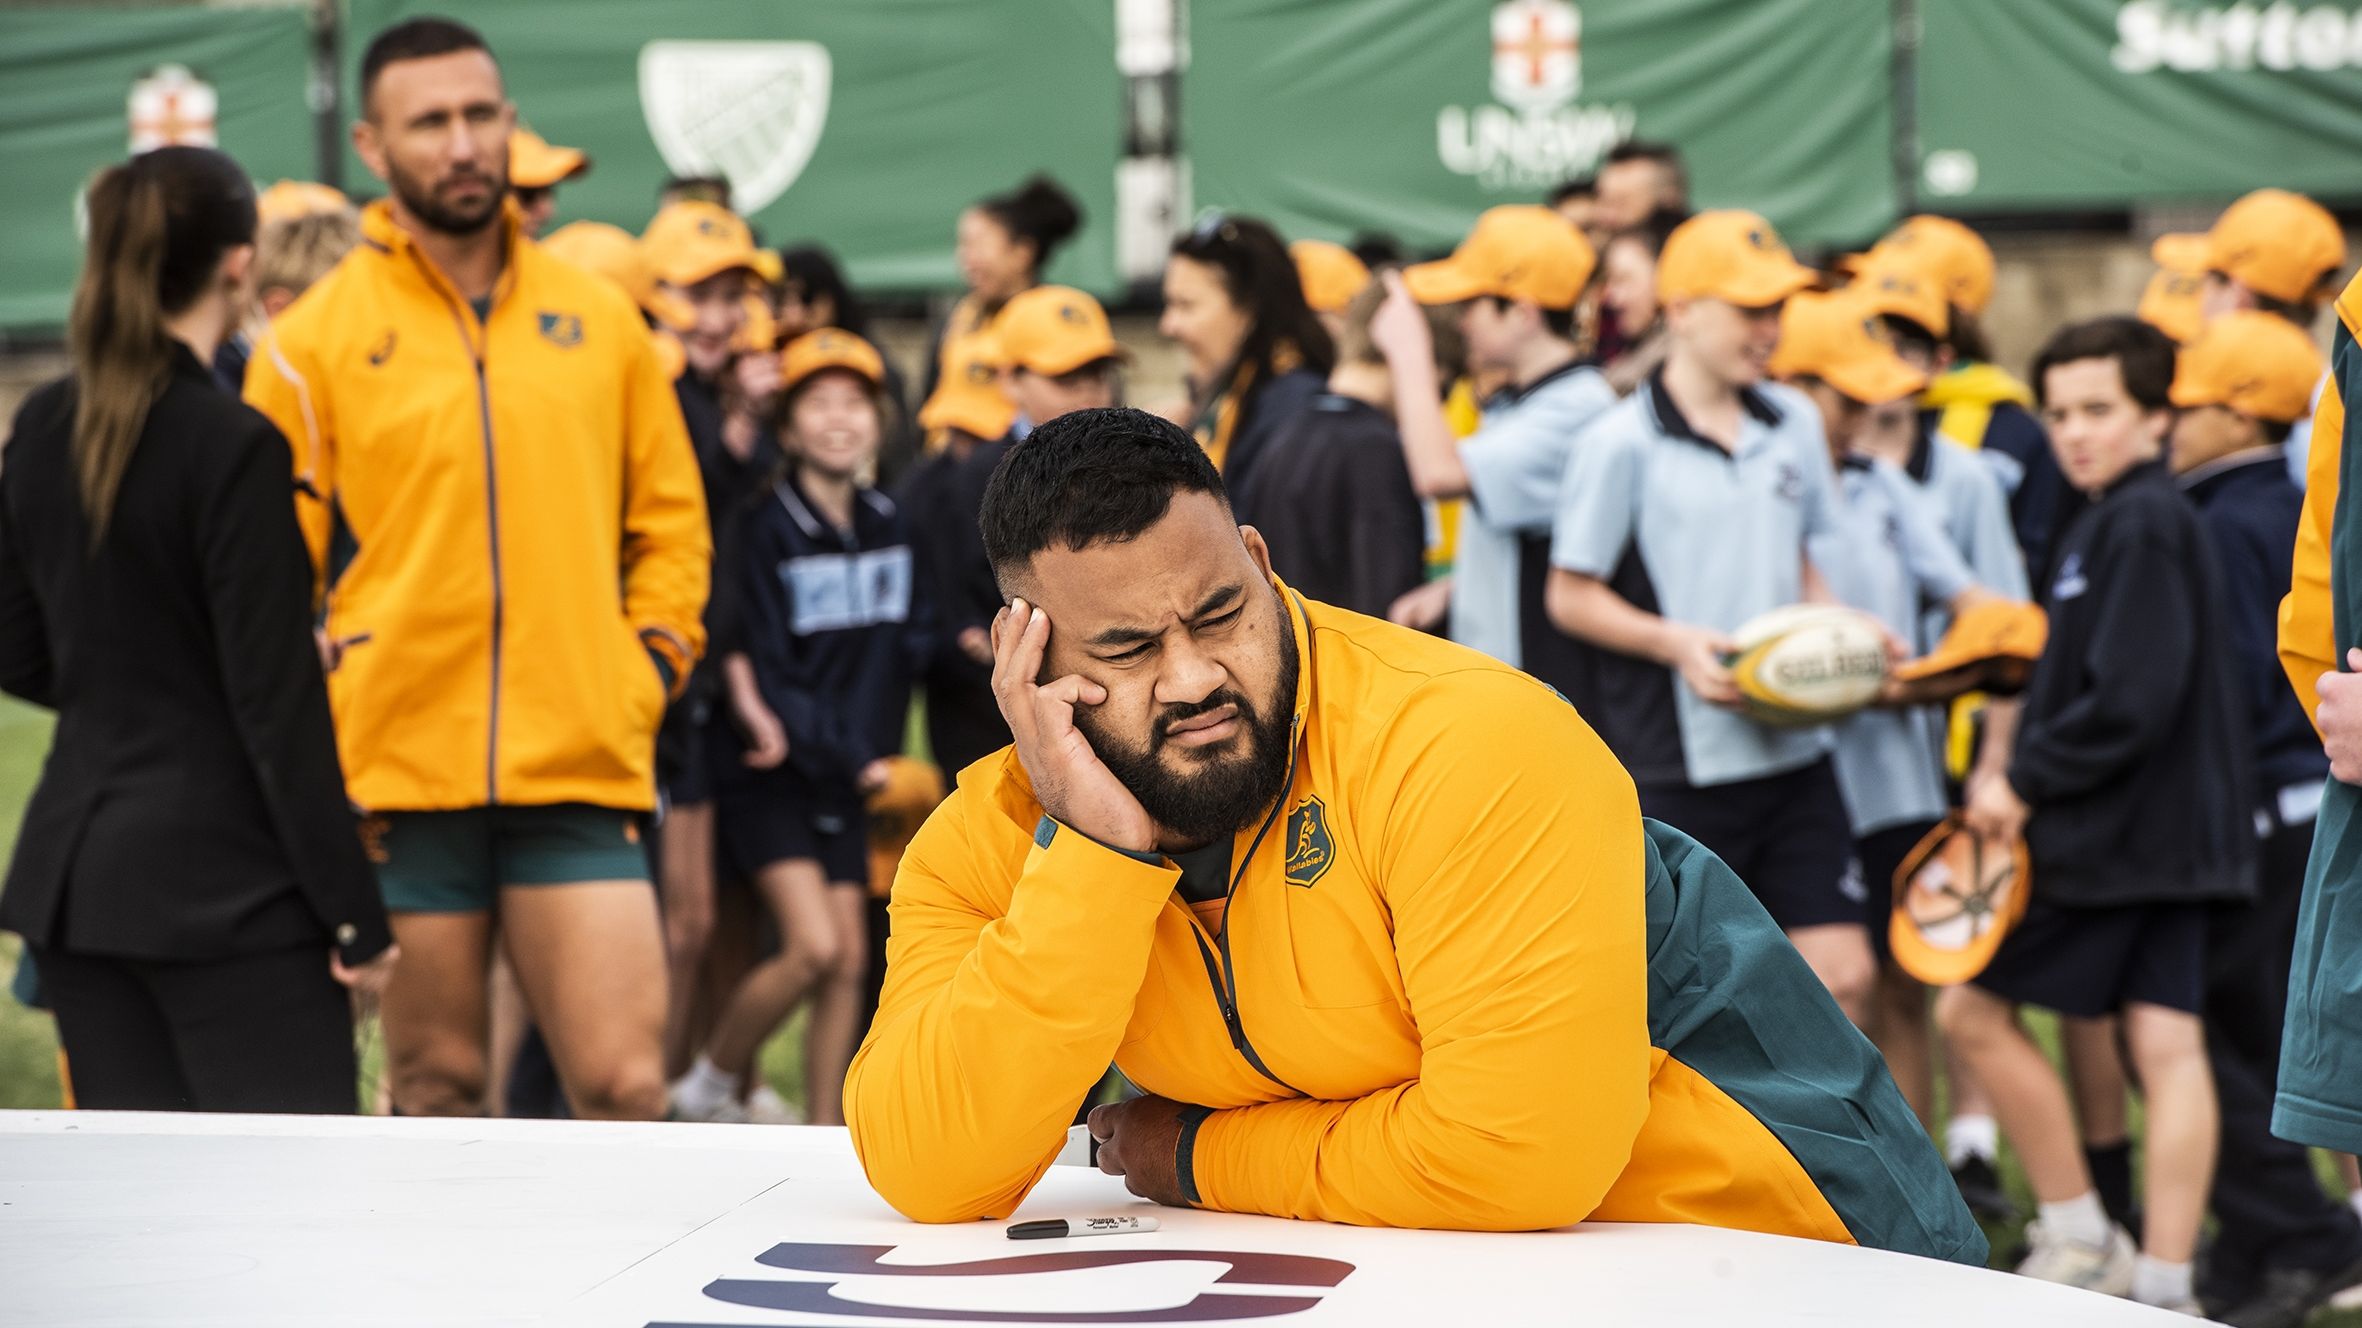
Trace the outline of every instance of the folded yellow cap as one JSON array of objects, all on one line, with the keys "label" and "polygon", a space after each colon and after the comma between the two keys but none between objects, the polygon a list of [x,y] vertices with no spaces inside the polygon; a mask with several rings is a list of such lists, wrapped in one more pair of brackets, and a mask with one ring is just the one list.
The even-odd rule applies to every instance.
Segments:
[{"label": "folded yellow cap", "polygon": [[1660,301],[1669,302],[1702,297],[1719,299],[1743,308],[1766,308],[1816,284],[1817,274],[1796,261],[1773,227],[1756,213],[1736,209],[1702,212],[1677,227],[1667,239],[1659,259],[1656,284]]},{"label": "folded yellow cap", "polygon": [[2203,236],[2178,235],[2162,237],[2151,251],[2161,266],[2174,266],[2163,256],[2169,244],[2186,255],[2194,241],[2203,241],[2202,270],[2221,273],[2269,297],[2288,302],[2302,302],[2316,297],[2324,284],[2348,259],[2344,236],[2333,215],[2313,200],[2286,190],[2266,188],[2249,193],[2229,206]]},{"label": "folded yellow cap", "polygon": [[1004,438],[1014,423],[1018,409],[1002,389],[998,376],[1004,360],[996,335],[989,329],[946,338],[942,351],[942,371],[935,389],[918,413],[918,422],[923,430],[957,429],[986,441]]},{"label": "folded yellow cap", "polygon": [[882,355],[867,341],[841,329],[822,328],[792,340],[781,353],[782,391],[790,391],[814,375],[830,369],[844,369],[858,373],[874,387],[883,386],[884,366]]},{"label": "folded yellow cap", "polygon": [[1893,676],[1902,681],[1924,680],[1964,670],[1982,670],[1995,665],[2029,666],[2039,657],[2047,641],[2048,618],[2041,606],[2021,601],[1991,599],[1974,604],[1955,618],[1934,650],[1923,657],[1896,665]]},{"label": "folded yellow cap", "polygon": [[1403,274],[1408,291],[1420,304],[1450,304],[1482,297],[1530,302],[1545,309],[1570,309],[1579,298],[1595,267],[1595,253],[1583,234],[1555,210],[1535,205],[1504,205],[1484,212],[1458,248],[1447,259],[1410,266]]},{"label": "folded yellow cap", "polygon": [[1368,267],[1348,249],[1332,242],[1317,240],[1298,240],[1288,248],[1297,269],[1307,304],[1316,312],[1334,314],[1343,312],[1354,296],[1367,286],[1371,277]]},{"label": "folded yellow cap", "polygon": [[756,270],[757,262],[751,231],[743,219],[719,205],[697,201],[679,201],[666,206],[653,218],[641,239],[658,280],[684,288],[731,269]]},{"label": "folded yellow cap", "polygon": [[1872,883],[1872,888],[1890,888],[1892,902],[1888,930],[1891,954],[1899,967],[1922,983],[1934,986],[1956,985],[1973,979],[1989,965],[2009,932],[2023,919],[2031,894],[2029,853],[2022,836],[2006,841],[1992,840],[1968,828],[1957,812],[1925,837],[1905,858],[1891,883]]},{"label": "folded yellow cap", "polygon": [[1893,258],[1879,259],[1874,254],[1846,289],[1874,314],[1892,316],[1911,321],[1939,340],[1950,334],[1950,303],[1933,282]]},{"label": "folded yellow cap", "polygon": [[1849,398],[1870,405],[1884,404],[1912,395],[1925,386],[1926,376],[1899,357],[1872,309],[1849,290],[1838,293],[1800,292],[1782,306],[1780,339],[1767,368],[1778,377],[1810,376],[1818,378]]},{"label": "folded yellow cap", "polygon": [[512,131],[509,146],[510,155],[509,172],[511,186],[520,189],[548,188],[586,173],[590,166],[589,157],[579,149],[552,145],[530,130],[520,127]]},{"label": "folded yellow cap", "polygon": [[1968,312],[1981,314],[1991,300],[1997,266],[1991,249],[1976,231],[1953,219],[1923,213],[1905,219],[1866,252],[1840,265],[1856,273],[1878,267],[1908,271],[1930,283],[1943,300]]},{"label": "folded yellow cap", "polygon": [[2180,352],[2169,398],[2178,407],[2223,406],[2268,422],[2289,423],[2304,417],[2327,364],[2309,335],[2283,318],[2254,310],[2241,310],[2212,319]]},{"label": "folded yellow cap", "polygon": [[1006,365],[1053,377],[1069,373],[1101,359],[1127,359],[1128,355],[1114,337],[1108,317],[1097,301],[1085,292],[1066,286],[1037,286],[1009,299],[991,325]]}]

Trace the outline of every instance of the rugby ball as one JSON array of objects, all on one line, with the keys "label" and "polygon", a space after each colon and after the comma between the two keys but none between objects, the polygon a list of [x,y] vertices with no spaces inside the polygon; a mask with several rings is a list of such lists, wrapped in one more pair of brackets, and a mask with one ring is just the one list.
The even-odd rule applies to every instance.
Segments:
[{"label": "rugby ball", "polygon": [[1829,722],[1857,712],[1875,700],[1890,671],[1885,632],[1873,616],[1844,606],[1809,604],[1779,608],[1747,622],[1733,636],[1737,649],[1725,658],[1748,714],[1766,724],[1800,726]]}]

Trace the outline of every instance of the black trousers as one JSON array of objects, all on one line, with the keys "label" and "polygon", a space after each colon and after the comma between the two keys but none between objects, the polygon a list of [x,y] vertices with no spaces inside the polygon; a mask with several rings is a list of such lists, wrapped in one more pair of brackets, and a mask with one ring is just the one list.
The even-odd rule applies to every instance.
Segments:
[{"label": "black trousers", "polygon": [[2220,1153],[2210,1201],[2219,1229],[2208,1261],[2210,1282],[2249,1292],[2264,1270],[2272,1268],[2340,1269],[2362,1258],[2362,1223],[2351,1208],[2322,1190],[2307,1148],[2276,1137],[2270,1128],[2299,903],[2313,826],[2275,824],[2262,845],[2261,888],[2256,903],[2221,908],[2210,931],[2204,1019],[2221,1115]]},{"label": "black trousers", "polygon": [[45,948],[35,956],[66,1054],[76,1103],[87,1109],[352,1114],[357,1107],[357,1070],[349,996],[330,974],[328,945],[207,962],[168,962],[85,955]]}]

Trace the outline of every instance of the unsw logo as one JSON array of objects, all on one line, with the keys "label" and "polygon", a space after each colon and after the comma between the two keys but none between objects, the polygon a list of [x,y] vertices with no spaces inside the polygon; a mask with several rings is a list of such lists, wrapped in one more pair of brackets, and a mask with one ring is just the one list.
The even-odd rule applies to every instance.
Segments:
[{"label": "unsw logo", "polygon": [[1491,11],[1491,90],[1498,104],[1442,107],[1437,120],[1437,147],[1443,165],[1454,173],[1473,177],[1488,191],[1531,191],[1595,169],[1608,150],[1631,135],[1637,116],[1630,104],[1569,106],[1581,89],[1581,11],[1567,0],[1506,0]]}]

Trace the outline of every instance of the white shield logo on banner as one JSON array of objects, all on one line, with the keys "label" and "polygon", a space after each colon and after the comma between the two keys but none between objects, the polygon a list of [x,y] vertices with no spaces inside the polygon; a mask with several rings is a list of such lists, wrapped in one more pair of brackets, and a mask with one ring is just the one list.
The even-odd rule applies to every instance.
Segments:
[{"label": "white shield logo on banner", "polygon": [[644,46],[639,57],[640,98],[650,133],[669,169],[679,175],[721,175],[730,182],[735,209],[750,216],[781,196],[806,167],[823,133],[830,100],[832,63],[826,48],[816,43],[660,40]]},{"label": "white shield logo on banner", "polygon": [[1552,110],[1571,100],[1580,91],[1580,13],[1567,0],[1508,0],[1494,8],[1491,21],[1493,43],[1492,92],[1501,103],[1528,113]]}]

